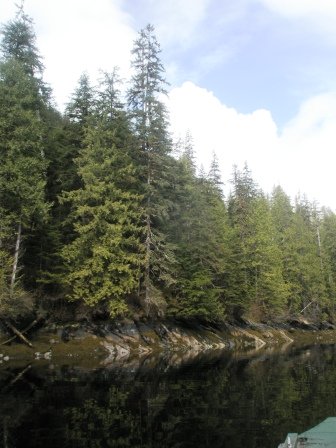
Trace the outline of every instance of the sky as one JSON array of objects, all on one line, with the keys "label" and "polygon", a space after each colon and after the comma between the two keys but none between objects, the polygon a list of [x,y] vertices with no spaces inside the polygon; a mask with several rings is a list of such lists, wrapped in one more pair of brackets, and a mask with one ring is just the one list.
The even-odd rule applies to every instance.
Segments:
[{"label": "sky", "polygon": [[[170,84],[166,103],[170,113],[171,131],[175,139],[184,138],[186,132],[191,132],[199,165],[207,171],[214,152],[219,160],[226,191],[228,195],[233,164],[241,167],[246,161],[258,185],[267,193],[271,193],[273,187],[280,184],[293,200],[297,194],[307,195],[308,199],[336,211],[336,150],[336,0],[85,0],[25,0],[25,10],[33,19],[39,49],[44,61],[45,69],[44,79],[52,86],[56,102],[61,110],[75,88],[82,72],[88,72],[93,83],[99,78],[99,70],[110,71],[118,65],[122,76],[127,82],[130,72],[130,53],[138,32],[149,23],[153,24],[162,49],[161,57],[166,69],[166,77]],[[0,0],[0,22],[5,23],[15,16],[14,0]]]}]

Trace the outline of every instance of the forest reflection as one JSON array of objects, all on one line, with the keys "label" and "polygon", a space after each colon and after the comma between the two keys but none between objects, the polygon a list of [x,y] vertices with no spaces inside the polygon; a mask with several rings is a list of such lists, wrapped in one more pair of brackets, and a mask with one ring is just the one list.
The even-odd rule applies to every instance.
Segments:
[{"label": "forest reflection", "polygon": [[154,361],[150,359],[122,366],[111,365],[90,370],[67,365],[59,366],[47,364],[26,366],[22,377],[23,367],[3,367],[0,371],[0,417],[1,421],[0,439],[4,447],[61,447],[159,447],[163,448],[192,447],[266,447],[277,447],[289,431],[301,432],[329,416],[336,415],[336,351],[334,346],[314,346],[302,348],[292,348],[284,353],[261,352],[257,353],[224,353],[173,363],[163,359]]}]

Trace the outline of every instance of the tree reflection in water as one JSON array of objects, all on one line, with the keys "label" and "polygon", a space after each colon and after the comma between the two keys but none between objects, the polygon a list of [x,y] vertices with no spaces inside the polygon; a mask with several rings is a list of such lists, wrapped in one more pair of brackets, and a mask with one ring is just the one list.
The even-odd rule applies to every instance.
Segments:
[{"label": "tree reflection in water", "polygon": [[335,347],[317,347],[294,349],[287,353],[227,354],[210,358],[205,357],[183,363],[180,359],[178,368],[171,364],[171,360],[160,360],[156,366],[149,360],[138,367],[134,364],[101,368],[90,371],[67,366],[50,368],[46,363],[43,367],[34,366],[14,383],[13,379],[24,369],[3,368],[0,372],[1,399],[0,404],[0,439],[5,447],[74,447],[78,448],[115,447],[137,447],[184,448],[189,447],[272,448],[278,445],[289,431],[300,432],[314,425],[328,416],[336,415],[336,355]]}]

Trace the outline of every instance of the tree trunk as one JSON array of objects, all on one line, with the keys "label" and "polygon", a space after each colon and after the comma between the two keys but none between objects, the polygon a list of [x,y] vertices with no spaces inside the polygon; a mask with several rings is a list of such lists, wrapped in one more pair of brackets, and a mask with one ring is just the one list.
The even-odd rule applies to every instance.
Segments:
[{"label": "tree trunk", "polygon": [[146,221],[147,221],[146,242],[146,253],[145,274],[145,310],[147,315],[149,314],[150,294],[150,257],[151,259],[150,250],[151,243],[150,230],[150,218],[151,217],[147,216]]},{"label": "tree trunk", "polygon": [[20,249],[21,242],[22,226],[21,221],[20,219],[18,226],[17,237],[16,241],[14,257],[12,273],[11,277],[10,290],[10,298],[13,298],[14,294],[15,283],[18,269],[18,265]]},{"label": "tree trunk", "polygon": [[150,301],[151,300],[150,295],[150,274],[151,252],[151,222],[150,209],[151,203],[150,205],[151,200],[150,193],[151,178],[150,171],[150,156],[149,151],[147,146],[147,171],[148,169],[147,175],[148,195],[147,200],[146,233],[146,243],[145,241],[146,249],[146,253],[145,276],[145,310],[147,315],[149,315]]},{"label": "tree trunk", "polygon": [[322,255],[321,240],[319,226],[317,226],[317,237],[319,253],[320,263],[321,272],[323,272],[323,264]]}]

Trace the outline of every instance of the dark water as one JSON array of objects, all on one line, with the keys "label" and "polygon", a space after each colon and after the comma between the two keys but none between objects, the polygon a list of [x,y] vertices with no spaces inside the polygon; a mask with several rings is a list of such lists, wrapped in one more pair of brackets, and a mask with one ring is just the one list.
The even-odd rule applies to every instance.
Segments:
[{"label": "dark water", "polygon": [[77,447],[156,447],[163,448],[212,447],[247,448],[251,447],[276,448],[289,431],[300,432],[316,424],[328,416],[336,416],[336,346],[315,346],[308,348],[292,348],[289,352],[277,354],[264,352],[259,354],[223,354],[219,357],[205,358],[183,363],[177,368],[171,360],[163,360],[154,367],[149,359],[141,365],[99,367],[92,370],[75,367],[38,363],[31,366],[10,367],[9,363],[0,368],[0,447]]}]

